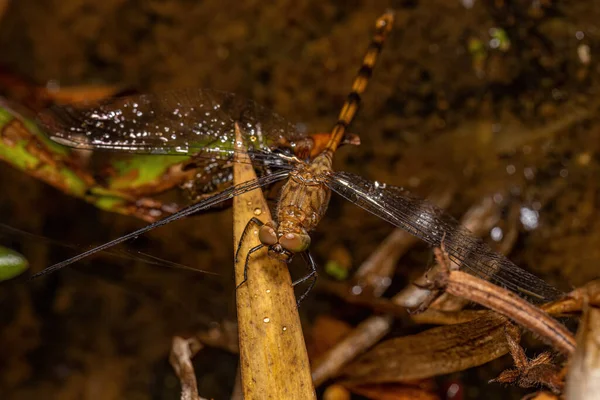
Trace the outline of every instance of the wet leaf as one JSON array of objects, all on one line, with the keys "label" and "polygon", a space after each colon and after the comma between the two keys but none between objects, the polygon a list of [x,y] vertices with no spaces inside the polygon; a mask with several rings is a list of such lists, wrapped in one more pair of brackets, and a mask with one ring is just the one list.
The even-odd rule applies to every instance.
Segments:
[{"label": "wet leaf", "polygon": [[434,328],[415,335],[396,338],[383,342],[348,366],[342,373],[345,382],[355,384],[370,383],[403,382],[456,372],[484,364],[507,353],[508,349],[504,331],[506,319],[492,312],[480,318],[464,323]]},{"label": "wet leaf", "polygon": [[[81,198],[104,210],[130,215],[149,221],[154,221],[160,216],[172,212],[173,208],[151,199],[139,196],[160,192],[180,183],[179,176],[171,169],[172,165],[156,165],[163,161],[159,158],[156,163],[142,163],[143,157],[135,164],[127,164],[127,168],[112,168],[122,174],[127,174],[129,186],[138,185],[134,188],[124,187],[123,180],[119,181],[113,176],[111,181],[105,177],[97,181],[95,176],[103,176],[88,168],[84,159],[70,149],[58,144],[47,138],[34,121],[19,114],[4,99],[0,98],[0,161],[4,161],[16,168],[72,196]],[[111,186],[113,179],[119,185]],[[107,186],[99,181],[109,181]],[[140,187],[145,189],[142,194]]]},{"label": "wet leaf", "polygon": [[0,281],[11,279],[19,275],[24,272],[28,268],[29,264],[27,260],[24,256],[17,252],[3,246],[0,246]]}]

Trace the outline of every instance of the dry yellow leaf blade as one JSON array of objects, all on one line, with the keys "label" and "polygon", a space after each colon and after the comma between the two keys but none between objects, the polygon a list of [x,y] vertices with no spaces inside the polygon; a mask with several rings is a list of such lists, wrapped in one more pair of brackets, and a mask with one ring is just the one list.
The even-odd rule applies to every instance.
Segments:
[{"label": "dry yellow leaf blade", "polygon": [[[310,371],[310,367],[294,293],[286,263],[268,257],[266,248],[251,254],[248,265],[248,279],[236,292],[239,336],[241,380],[245,400],[282,399],[316,399]],[[255,216],[265,223],[272,219],[261,189],[255,189],[234,198],[233,204],[234,224],[234,251],[237,247],[248,221]],[[242,241],[235,267],[236,286],[242,282],[247,252],[259,243],[256,227]],[[247,154],[237,154],[238,162],[234,163],[234,185],[257,178]],[[238,143],[242,142],[238,133]]]}]

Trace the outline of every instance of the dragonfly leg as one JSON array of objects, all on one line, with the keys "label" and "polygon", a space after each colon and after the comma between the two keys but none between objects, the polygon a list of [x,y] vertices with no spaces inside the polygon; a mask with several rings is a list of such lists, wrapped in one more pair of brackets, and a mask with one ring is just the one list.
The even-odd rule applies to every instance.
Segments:
[{"label": "dragonfly leg", "polygon": [[248,271],[249,259],[251,255],[252,254],[266,246],[262,245],[264,244],[259,244],[248,251],[245,262],[243,274],[243,279],[241,283],[236,286],[236,290],[240,288],[247,281],[248,277]]},{"label": "dragonfly leg", "polygon": [[312,278],[312,280],[308,288],[304,292],[297,300],[297,306],[299,307],[301,302],[305,299],[308,294],[313,288],[315,286],[318,275],[316,265],[309,251],[304,251],[302,255],[307,265],[310,269],[310,272],[305,276],[293,282],[292,284],[294,287],[299,284],[304,282]]},{"label": "dragonfly leg", "polygon": [[252,217],[248,222],[245,227],[243,232],[238,243],[237,249],[235,255],[235,262],[237,263],[239,252],[241,248],[243,242],[245,238],[247,233],[250,229],[251,225],[254,224],[260,227],[264,225],[262,221],[255,217]]}]

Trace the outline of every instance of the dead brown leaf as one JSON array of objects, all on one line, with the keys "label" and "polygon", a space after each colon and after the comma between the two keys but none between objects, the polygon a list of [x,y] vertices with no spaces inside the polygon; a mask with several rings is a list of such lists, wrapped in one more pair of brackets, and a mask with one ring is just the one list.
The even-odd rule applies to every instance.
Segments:
[{"label": "dead brown leaf", "polygon": [[507,319],[494,313],[489,313],[484,316],[470,322],[434,328],[414,335],[388,340],[378,345],[344,369],[341,373],[345,383],[352,384],[403,382],[455,372],[484,364],[508,352],[508,348],[504,328]]}]

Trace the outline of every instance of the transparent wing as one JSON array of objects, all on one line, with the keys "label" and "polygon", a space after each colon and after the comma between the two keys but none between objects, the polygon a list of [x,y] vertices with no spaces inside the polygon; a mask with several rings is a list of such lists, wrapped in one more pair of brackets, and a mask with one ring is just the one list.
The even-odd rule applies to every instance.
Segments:
[{"label": "transparent wing", "polygon": [[328,175],[325,182],[332,190],[371,213],[404,230],[433,246],[441,246],[442,240],[450,258],[466,271],[474,275],[493,282],[535,302],[543,302],[553,300],[560,297],[562,293],[539,278],[522,269],[500,254],[493,251],[480,239],[475,237],[456,220],[425,200],[414,197],[401,188],[367,180],[357,175],[341,172]]},{"label": "transparent wing", "polygon": [[248,151],[273,149],[282,146],[294,147],[296,142],[306,138],[306,134],[298,132],[294,126],[278,115],[254,102],[229,93],[203,89],[187,89],[155,94],[148,94],[104,100],[99,102],[68,106],[55,106],[40,114],[39,119],[52,139],[64,145],[83,149],[121,151],[132,153],[194,155],[201,153],[232,154],[235,142],[235,124],[239,126]]},{"label": "transparent wing", "polygon": [[[33,234],[2,223],[0,223],[0,243],[15,241],[19,242],[25,240],[45,243],[50,246],[55,247],[66,248],[74,250],[81,250],[81,247],[73,244],[68,244],[51,239],[44,236]],[[170,268],[189,270],[196,272],[200,272],[213,275],[217,274],[213,272],[200,270],[167,260],[159,258],[149,254],[128,249],[111,249],[102,253],[104,254],[125,259],[144,261],[147,264]]]},{"label": "transparent wing", "polygon": [[232,186],[222,191],[199,202],[182,209],[176,213],[144,227],[140,229],[125,235],[66,260],[51,266],[38,273],[33,275],[30,279],[34,279],[40,276],[54,272],[95,253],[107,250],[115,246],[128,240],[133,239],[153,229],[167,224],[205,209],[209,208],[248,191],[256,189],[287,178],[289,174],[289,170],[283,170],[272,174],[263,176],[259,178]]}]

